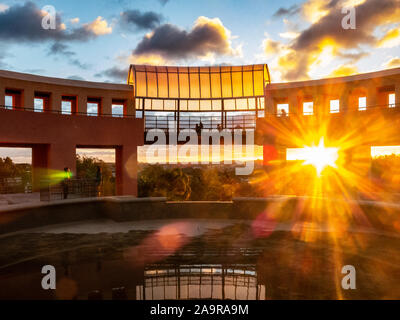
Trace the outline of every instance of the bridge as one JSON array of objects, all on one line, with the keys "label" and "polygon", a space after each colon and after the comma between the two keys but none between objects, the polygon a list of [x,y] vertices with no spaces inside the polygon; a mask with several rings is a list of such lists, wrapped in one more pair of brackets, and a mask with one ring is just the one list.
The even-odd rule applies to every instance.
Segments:
[{"label": "bridge", "polygon": [[33,181],[34,190],[40,188],[40,180],[46,172],[67,167],[76,172],[76,148],[112,148],[116,150],[117,195],[137,195],[137,147],[144,144],[146,131],[156,128],[168,131],[171,121],[177,122],[177,130],[193,128],[201,122],[205,129],[232,129],[239,128],[256,130],[256,144],[264,146],[264,164],[268,165],[272,151],[280,160],[286,160],[286,149],[300,147],[309,133],[322,134],[330,141],[340,141],[351,136],[355,141],[352,151],[364,158],[370,157],[370,146],[400,145],[400,68],[344,77],[288,83],[271,83],[267,65],[204,67],[160,67],[131,65],[128,77],[128,84],[124,85],[53,78],[0,70],[0,147],[32,147]]}]

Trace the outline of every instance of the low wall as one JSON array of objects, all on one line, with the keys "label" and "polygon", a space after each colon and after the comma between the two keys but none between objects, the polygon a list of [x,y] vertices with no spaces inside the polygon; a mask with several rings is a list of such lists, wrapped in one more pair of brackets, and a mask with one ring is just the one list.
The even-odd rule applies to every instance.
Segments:
[{"label": "low wall", "polygon": [[265,198],[236,198],[231,201],[169,202],[164,198],[137,198],[127,196],[123,197],[111,197],[67,200],[43,203],[12,205],[0,208],[0,235],[21,230],[55,224],[97,219],[110,219],[118,222],[127,221],[161,219],[247,219],[252,220],[260,218],[271,219],[281,223],[308,222],[326,224],[333,221],[337,224],[355,225],[375,228],[381,230],[396,232],[400,232],[400,204],[366,201],[346,201],[327,199],[317,199],[321,205],[317,208],[314,204],[316,200],[304,197],[286,196],[280,196]]}]

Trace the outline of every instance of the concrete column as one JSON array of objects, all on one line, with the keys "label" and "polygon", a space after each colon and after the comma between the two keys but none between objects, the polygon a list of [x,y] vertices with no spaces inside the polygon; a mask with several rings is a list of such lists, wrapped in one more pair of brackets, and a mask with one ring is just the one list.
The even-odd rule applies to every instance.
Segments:
[{"label": "concrete column", "polygon": [[289,95],[288,99],[289,107],[289,115],[292,114],[299,114],[299,101],[297,95],[298,94],[294,91],[292,91]]},{"label": "concrete column", "polygon": [[54,112],[58,112],[61,113],[62,109],[62,96],[61,92],[58,92],[56,91],[52,93],[51,100],[50,110]]},{"label": "concrete column", "polygon": [[47,174],[48,162],[48,157],[49,145],[36,145],[32,147],[32,188],[34,192],[40,191],[41,187],[41,181],[46,178]]},{"label": "concrete column", "polygon": [[102,106],[101,115],[111,115],[112,113],[112,98],[110,97],[106,97],[102,98]]},{"label": "concrete column", "polygon": [[340,112],[346,112],[351,110],[350,105],[349,95],[349,91],[346,89],[344,89],[339,98],[339,108]]},{"label": "concrete column", "polygon": [[397,82],[395,85],[395,99],[396,107],[399,108],[400,108],[400,82]]},{"label": "concrete column", "polygon": [[125,146],[123,147],[116,147],[116,195],[128,195],[137,196],[137,146]]},{"label": "concrete column", "polygon": [[131,117],[136,117],[136,103],[135,99],[128,99],[126,103],[126,110],[123,114]]},{"label": "concrete column", "polygon": [[325,114],[325,106],[326,108],[325,102],[325,98],[323,94],[318,94],[318,93],[316,90],[313,94],[314,108],[314,114]]},{"label": "concrete column", "polygon": [[77,110],[78,114],[87,114],[87,96],[83,95],[79,95],[77,98],[78,103]]},{"label": "concrete column", "polygon": [[270,85],[267,85],[265,91],[265,115],[269,114],[270,115],[275,114],[276,112],[271,90],[269,89]]},{"label": "concrete column", "polygon": [[277,189],[280,194],[284,194],[285,192],[285,187],[287,184],[287,180],[283,177],[285,176],[283,172],[284,172],[286,166],[287,148],[283,146],[279,146],[278,148],[277,146],[277,154],[279,163],[278,166],[278,173],[279,177],[277,183]]},{"label": "concrete column", "polygon": [[76,145],[70,144],[51,144],[48,149],[48,168],[51,175],[52,171],[60,172],[64,170],[64,168],[68,167],[75,177],[76,173]]},{"label": "concrete column", "polygon": [[0,106],[4,106],[5,104],[5,89],[4,82],[2,79],[0,82]]},{"label": "concrete column", "polygon": [[377,89],[374,84],[367,87],[366,101],[367,109],[371,107],[373,107],[377,105],[378,104],[377,99]]},{"label": "concrete column", "polygon": [[34,88],[30,87],[25,87],[23,93],[23,99],[22,99],[20,107],[31,108],[33,109],[34,107],[34,98],[35,94],[34,92]]}]

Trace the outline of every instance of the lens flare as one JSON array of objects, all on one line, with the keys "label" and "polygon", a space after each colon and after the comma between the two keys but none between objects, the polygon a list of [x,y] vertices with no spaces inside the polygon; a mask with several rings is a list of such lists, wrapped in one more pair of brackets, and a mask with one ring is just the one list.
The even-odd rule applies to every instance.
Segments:
[{"label": "lens flare", "polygon": [[315,167],[318,176],[320,176],[323,170],[328,166],[335,168],[337,168],[336,163],[339,157],[338,152],[338,148],[330,147],[325,147],[324,142],[324,138],[322,137],[318,145],[318,146],[305,147],[303,150],[302,155],[304,161],[303,165],[311,165]]}]

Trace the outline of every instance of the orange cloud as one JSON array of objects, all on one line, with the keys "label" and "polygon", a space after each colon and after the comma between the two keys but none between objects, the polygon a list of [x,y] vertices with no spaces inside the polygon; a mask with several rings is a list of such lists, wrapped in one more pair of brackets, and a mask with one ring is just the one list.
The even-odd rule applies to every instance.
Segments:
[{"label": "orange cloud", "polygon": [[99,16],[94,20],[94,21],[88,24],[84,25],[85,28],[89,31],[90,31],[97,36],[102,35],[108,34],[112,33],[112,27],[108,25],[108,23],[103,17]]},{"label": "orange cloud", "polygon": [[358,73],[358,70],[356,66],[350,65],[341,65],[341,66],[331,72],[329,76],[332,77],[339,77],[352,75]]},{"label": "orange cloud", "polygon": [[184,30],[172,24],[166,24],[159,26],[149,33],[144,36],[133,51],[132,59],[136,60],[143,59],[151,62],[168,61],[172,61],[195,58],[203,60],[212,61],[217,55],[240,56],[242,55],[240,46],[233,48],[232,43],[233,37],[230,30],[225,27],[219,18],[209,18],[200,16],[189,31]]},{"label": "orange cloud", "polygon": [[400,45],[400,28],[396,28],[389,30],[377,43],[377,47],[388,48],[392,48],[396,46]]},{"label": "orange cloud", "polygon": [[400,59],[399,57],[395,57],[393,58],[392,58],[388,61],[383,65],[387,68],[391,68],[400,67]]},{"label": "orange cloud", "polygon": [[[334,1],[308,0],[297,10],[292,10],[281,8],[277,11],[280,16],[286,12],[291,15],[298,12],[306,21],[312,23],[307,28],[301,31],[287,44],[265,39],[263,43],[264,54],[269,56],[276,55],[270,64],[272,71],[280,73],[280,80],[290,81],[305,80],[315,73],[321,76],[321,70],[328,70],[328,65],[333,62],[337,65],[344,64],[332,73],[335,75],[353,73],[357,70],[353,65],[359,60],[368,55],[362,48],[380,46],[389,48],[399,44],[400,40],[400,29],[392,29],[380,39],[375,38],[374,32],[381,28],[399,22],[400,10],[400,0],[340,0]],[[343,29],[341,23],[344,16],[341,9],[349,6],[354,6],[357,14],[356,29]]]}]

